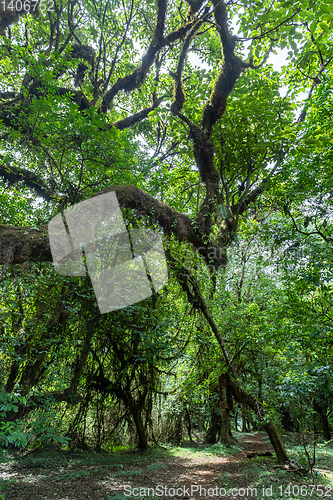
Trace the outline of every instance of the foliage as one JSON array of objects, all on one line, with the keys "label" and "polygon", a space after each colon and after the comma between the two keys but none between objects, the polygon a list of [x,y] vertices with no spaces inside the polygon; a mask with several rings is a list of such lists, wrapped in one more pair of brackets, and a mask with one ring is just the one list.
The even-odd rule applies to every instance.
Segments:
[{"label": "foliage", "polygon": [[[0,77],[0,259],[2,278],[0,289],[1,438],[3,446],[34,447],[53,442],[72,447],[112,450],[121,445],[146,447],[155,441],[203,440],[216,416],[228,410],[235,421],[256,431],[273,420],[284,433],[313,424],[328,438],[332,424],[332,177],[332,0],[308,1],[199,2],[125,1],[55,0],[55,11],[0,16]],[[127,228],[153,228],[162,235],[169,266],[169,281],[163,290],[143,302],[101,316],[88,277],[59,276],[52,265],[46,227],[51,218],[76,203],[108,190],[116,191]],[[238,389],[225,400],[220,376],[230,373]],[[273,53],[284,60],[280,69],[274,62]],[[221,422],[216,422],[216,438]]]}]

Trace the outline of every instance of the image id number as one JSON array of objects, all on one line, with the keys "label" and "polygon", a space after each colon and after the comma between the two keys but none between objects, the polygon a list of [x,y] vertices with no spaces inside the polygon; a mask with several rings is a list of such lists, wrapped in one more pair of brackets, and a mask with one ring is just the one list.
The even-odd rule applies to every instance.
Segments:
[{"label": "image id number", "polygon": [[36,10],[39,5],[40,10],[44,12],[49,11],[54,11],[54,0],[11,0],[6,6],[6,1],[2,0],[1,3],[5,12],[7,10],[11,11],[15,11],[19,12],[23,10],[27,12]]},{"label": "image id number", "polygon": [[296,497],[300,498],[301,497],[308,497],[306,496],[315,497],[326,497],[332,498],[332,490],[331,486],[319,485],[288,485],[287,487],[281,486],[277,487],[281,496],[284,495]]}]

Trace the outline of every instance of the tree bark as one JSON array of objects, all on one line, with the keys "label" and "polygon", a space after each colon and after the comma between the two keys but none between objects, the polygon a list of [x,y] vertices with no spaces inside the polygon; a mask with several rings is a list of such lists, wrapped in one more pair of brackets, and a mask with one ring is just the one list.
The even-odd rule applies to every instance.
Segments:
[{"label": "tree bark", "polygon": [[169,422],[169,431],[167,437],[168,441],[179,446],[181,443],[183,435],[183,416],[180,412],[172,421],[173,422]]},{"label": "tree bark", "polygon": [[324,438],[324,439],[328,441],[331,440],[332,436],[329,424],[327,413],[327,409],[323,408],[322,406],[315,402],[314,403],[314,409],[318,414],[320,418],[322,426],[322,430]]},{"label": "tree bark", "polygon": [[142,414],[139,408],[135,405],[130,407],[130,409],[136,428],[138,440],[138,449],[143,450],[147,450],[148,448],[148,442],[147,435],[144,423],[142,418]]},{"label": "tree bark", "polygon": [[288,462],[288,458],[285,451],[277,426],[270,420],[265,422],[265,412],[262,403],[257,400],[254,396],[246,391],[240,386],[239,382],[231,379],[230,375],[226,372],[225,376],[229,387],[235,400],[246,405],[254,411],[263,425],[263,427],[267,433],[276,453],[279,465]]},{"label": "tree bark", "polygon": [[[214,242],[209,240],[205,234],[199,232],[196,227],[196,221],[181,213],[135,186],[127,185],[120,185],[104,189],[94,194],[91,198],[110,192],[115,192],[120,206],[138,211],[140,216],[148,216],[151,222],[159,223],[165,234],[173,234],[180,241],[186,241],[192,244],[210,265],[217,269],[225,266],[227,261],[226,251]],[[25,262],[53,262],[49,242],[47,225],[35,227],[20,227],[5,225],[0,225],[0,265],[21,264]]]},{"label": "tree bark", "polygon": [[221,415],[219,411],[213,406],[211,410],[211,421],[208,429],[206,434],[204,438],[204,444],[216,444],[217,440],[217,436],[221,428]]},{"label": "tree bark", "polygon": [[234,418],[235,430],[237,433],[238,431],[238,410],[236,410]]},{"label": "tree bark", "polygon": [[190,413],[187,406],[185,406],[185,417],[184,419],[190,441],[192,443],[194,442],[192,438],[192,422]]},{"label": "tree bark", "polygon": [[221,424],[220,441],[221,443],[229,447],[231,444],[230,421],[230,414],[233,408],[233,401],[232,394],[228,385],[226,377],[222,374],[219,378],[219,399],[221,415],[222,425]]},{"label": "tree bark", "polygon": [[132,416],[134,421],[137,433],[138,441],[138,449],[144,450],[148,449],[148,440],[146,427],[143,420],[142,415],[148,391],[147,387],[144,388],[143,392],[139,395],[138,400],[134,398],[130,391],[130,384],[127,388],[123,388],[118,385],[113,386],[113,391],[117,398],[123,401],[124,404],[127,410],[128,409]]},{"label": "tree bark", "polygon": [[244,404],[241,405],[242,421],[242,432],[247,432],[249,431],[247,423],[247,416],[246,405]]},{"label": "tree bark", "polygon": [[283,464],[289,461],[285,451],[278,429],[274,422],[270,420],[266,423],[263,426],[268,435],[272,445],[276,453],[278,461],[279,464]]}]

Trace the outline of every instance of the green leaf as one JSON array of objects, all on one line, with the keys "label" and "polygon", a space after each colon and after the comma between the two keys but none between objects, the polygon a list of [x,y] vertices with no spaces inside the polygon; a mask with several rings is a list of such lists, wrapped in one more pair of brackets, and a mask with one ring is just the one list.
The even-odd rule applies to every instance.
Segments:
[{"label": "green leaf", "polygon": [[289,41],[290,45],[292,48],[295,54],[296,53],[298,52],[297,44],[294,41],[290,39]]},{"label": "green leaf", "polygon": [[331,5],[321,4],[320,7],[320,11],[324,12],[325,13],[331,14],[332,12],[332,7]]},{"label": "green leaf", "polygon": [[321,145],[321,141],[318,139],[313,138],[309,138],[309,139],[304,140],[305,144],[311,145],[315,145],[319,146]]},{"label": "green leaf", "polygon": [[323,20],[327,22],[329,22],[333,20],[333,14],[324,14],[323,16]]},{"label": "green leaf", "polygon": [[327,33],[331,30],[330,29],[328,25],[325,21],[321,21],[319,24],[323,31]]},{"label": "green leaf", "polygon": [[317,21],[313,21],[310,25],[310,30],[312,34],[315,32],[317,25]]},{"label": "green leaf", "polygon": [[325,135],[322,135],[318,137],[319,140],[327,144],[329,144],[333,141],[332,140],[329,136]]}]

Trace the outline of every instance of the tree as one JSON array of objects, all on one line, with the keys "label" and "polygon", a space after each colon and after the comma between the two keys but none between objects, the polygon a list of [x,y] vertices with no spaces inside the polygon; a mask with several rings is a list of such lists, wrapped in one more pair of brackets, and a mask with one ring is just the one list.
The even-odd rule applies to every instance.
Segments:
[{"label": "tree", "polygon": [[[5,186],[17,184],[12,196],[27,200],[33,189],[43,201],[43,210],[22,218],[24,228],[12,212],[5,207],[0,232],[0,261],[4,273],[9,265],[51,261],[46,224],[51,217],[73,203],[107,191],[114,191],[129,220],[139,217],[143,223],[159,227],[167,239],[169,263],[193,307],[199,310],[210,326],[222,350],[228,371],[224,382],[236,399],[252,408],[265,420],[263,406],[240,386],[234,365],[201,285],[179,262],[178,242],[191,244],[212,272],[212,279],[227,264],[227,250],[237,237],[237,231],[265,190],[274,190],[289,158],[306,139],[302,136],[303,124],[314,89],[326,76],[332,60],[330,35],[331,7],[329,3],[303,1],[292,7],[288,2],[256,2],[244,4],[214,0],[209,3],[191,0],[185,5],[164,1],[139,3],[135,1],[97,3],[93,0],[66,2],[56,0],[52,12],[9,13],[5,1],[0,21],[3,40],[1,51],[3,66],[0,112],[2,147],[0,172]],[[279,76],[267,62],[271,51],[287,48],[290,63]],[[287,459],[275,425],[269,420],[265,425],[280,462]],[[296,97],[306,87],[309,93],[299,117],[295,119]],[[87,344],[76,366],[79,374],[91,341],[86,337]],[[196,68],[190,56],[193,52],[208,69]],[[283,98],[278,91],[282,76],[289,93]],[[231,24],[231,20],[237,22],[237,35]],[[251,216],[259,219],[260,210]]]}]

